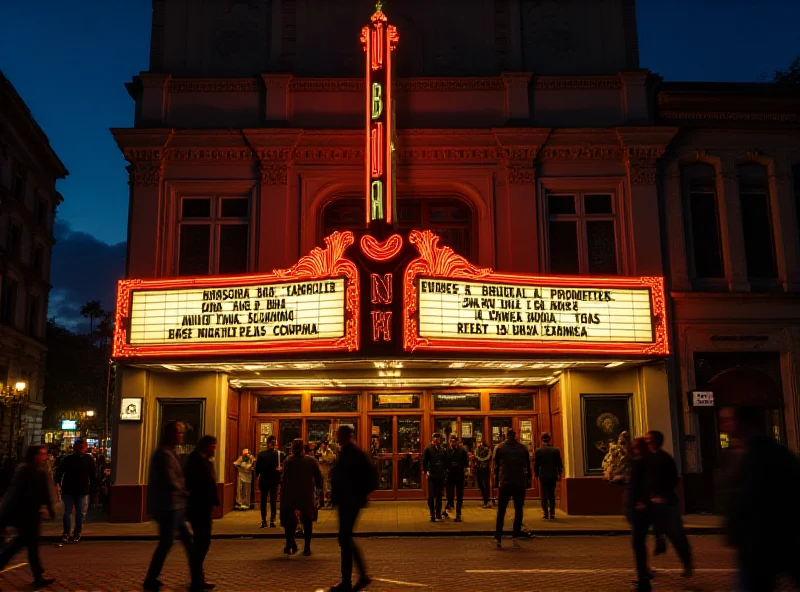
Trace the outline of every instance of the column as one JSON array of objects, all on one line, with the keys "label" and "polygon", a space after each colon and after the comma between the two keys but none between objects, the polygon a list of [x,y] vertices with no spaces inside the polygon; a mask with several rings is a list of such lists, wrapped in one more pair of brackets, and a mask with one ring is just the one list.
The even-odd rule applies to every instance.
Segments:
[{"label": "column", "polygon": [[[135,154],[125,150],[125,157],[131,163],[128,167],[131,196],[129,208],[129,228],[134,229],[128,235],[128,254],[126,276],[137,278],[152,278],[162,274],[159,258],[159,233],[154,226],[161,220],[159,204],[159,198],[163,175],[163,152],[160,148],[138,152],[147,152],[148,159],[137,159]],[[160,238],[162,243],[172,233],[173,229],[166,229],[165,235]]]},{"label": "column", "polygon": [[670,256],[670,269],[668,270],[671,283],[670,289],[678,291],[691,291],[691,285],[688,268],[688,263],[686,245],[686,229],[684,223],[683,197],[681,187],[680,167],[677,158],[671,158],[667,164],[664,177],[665,214],[666,220],[667,246]]},{"label": "column", "polygon": [[720,230],[727,281],[731,291],[750,291],[750,286],[747,277],[747,270],[740,202],[739,198],[738,175],[736,164],[733,156],[725,155],[721,159],[721,166],[717,178],[718,203],[720,208]]},{"label": "column", "polygon": [[258,241],[256,270],[260,272],[269,272],[273,270],[287,267],[292,264],[290,240],[298,241],[295,233],[300,231],[298,225],[291,225],[288,186],[290,163],[287,159],[291,151],[283,150],[266,150],[259,152],[260,166],[260,193],[259,206],[257,210],[258,224],[254,235]]},{"label": "column", "polygon": [[630,222],[627,226],[630,230],[631,245],[629,251],[632,256],[630,260],[629,271],[632,275],[664,275],[658,201],[656,160],[664,154],[664,147],[650,146],[635,146],[626,148],[625,164],[628,170],[630,189],[630,197],[628,201],[630,210]]}]

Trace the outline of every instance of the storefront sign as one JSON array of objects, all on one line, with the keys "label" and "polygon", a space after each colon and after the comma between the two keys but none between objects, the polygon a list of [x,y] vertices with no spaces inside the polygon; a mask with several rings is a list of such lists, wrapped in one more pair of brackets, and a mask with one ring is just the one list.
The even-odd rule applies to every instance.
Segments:
[{"label": "storefront sign", "polygon": [[72,431],[77,430],[77,420],[61,420],[61,429],[65,431]]},{"label": "storefront sign", "polygon": [[714,393],[711,391],[690,391],[690,405],[693,407],[712,407],[715,405],[714,398]]},{"label": "storefront sign", "polygon": [[629,278],[540,277],[517,274],[503,274],[476,267],[447,248],[437,247],[438,237],[428,232],[411,231],[410,242],[417,244],[421,257],[409,264],[404,281],[406,326],[405,345],[406,350],[427,349],[485,351],[489,350],[518,351],[546,350],[550,353],[570,353],[590,351],[638,354],[668,354],[665,315],[663,279],[655,277]]},{"label": "storefront sign", "polygon": [[143,398],[122,398],[121,400],[120,421],[137,422],[142,420],[142,416]]},{"label": "storefront sign", "polygon": [[114,357],[163,357],[186,355],[256,354],[313,350],[355,350],[358,346],[358,274],[355,264],[343,257],[344,250],[353,242],[352,232],[335,233],[326,239],[327,249],[315,249],[291,269],[258,276],[188,278],[157,280],[124,280],[119,283],[117,324],[114,347]]}]

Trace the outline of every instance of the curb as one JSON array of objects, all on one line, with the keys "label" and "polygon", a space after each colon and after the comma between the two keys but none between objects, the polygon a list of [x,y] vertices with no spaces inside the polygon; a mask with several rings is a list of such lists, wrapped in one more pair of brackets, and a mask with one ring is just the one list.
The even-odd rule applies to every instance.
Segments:
[{"label": "curb", "polygon": [[[436,532],[391,532],[383,531],[354,533],[355,538],[435,538],[452,537],[489,538],[495,535],[493,531],[443,531]],[[630,530],[624,529],[590,529],[536,530],[529,530],[535,537],[603,536],[630,536]],[[116,541],[121,542],[150,541],[158,541],[158,535],[98,535],[84,534],[80,540],[88,542]],[[283,540],[284,536],[281,532],[267,534],[227,533],[211,535],[213,540]],[[724,535],[724,529],[719,527],[686,527],[687,535]],[[314,539],[337,539],[337,533],[333,532],[314,533]],[[40,537],[43,543],[60,543],[60,536],[50,535]],[[510,536],[511,530],[503,533]]]}]

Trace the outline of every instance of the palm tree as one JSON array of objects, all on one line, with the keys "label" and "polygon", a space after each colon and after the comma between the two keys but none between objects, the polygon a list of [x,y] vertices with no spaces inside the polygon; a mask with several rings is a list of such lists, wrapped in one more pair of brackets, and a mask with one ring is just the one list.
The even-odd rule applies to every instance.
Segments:
[{"label": "palm tree", "polygon": [[90,342],[94,333],[94,323],[95,319],[102,317],[105,313],[102,306],[101,301],[87,301],[80,309],[81,316],[89,319],[90,325]]},{"label": "palm tree", "polygon": [[113,336],[115,325],[115,312],[113,311],[103,312],[103,316],[98,324],[98,332],[102,345],[108,346],[113,338]]}]

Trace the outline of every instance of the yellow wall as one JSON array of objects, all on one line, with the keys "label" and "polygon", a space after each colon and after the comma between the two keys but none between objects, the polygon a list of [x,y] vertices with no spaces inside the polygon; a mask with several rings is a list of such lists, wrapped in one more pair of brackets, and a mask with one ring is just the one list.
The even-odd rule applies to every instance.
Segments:
[{"label": "yellow wall", "polygon": [[[146,484],[149,459],[158,443],[158,418],[159,408],[158,399],[206,399],[204,433],[216,436],[218,441],[217,458],[225,459],[228,376],[221,373],[196,373],[158,372],[123,366],[119,399],[126,397],[144,397],[143,423],[120,423],[114,453],[114,460],[116,467],[115,485]],[[224,482],[224,472],[217,465],[218,481]]]},{"label": "yellow wall", "polygon": [[665,436],[664,449],[672,454],[673,446],[667,375],[663,363],[618,370],[586,371],[570,370],[564,372],[561,378],[562,414],[566,463],[565,472],[567,477],[586,477],[584,466],[584,449],[581,401],[581,394],[631,394],[631,429],[633,437],[641,436],[651,429],[662,431]]}]

